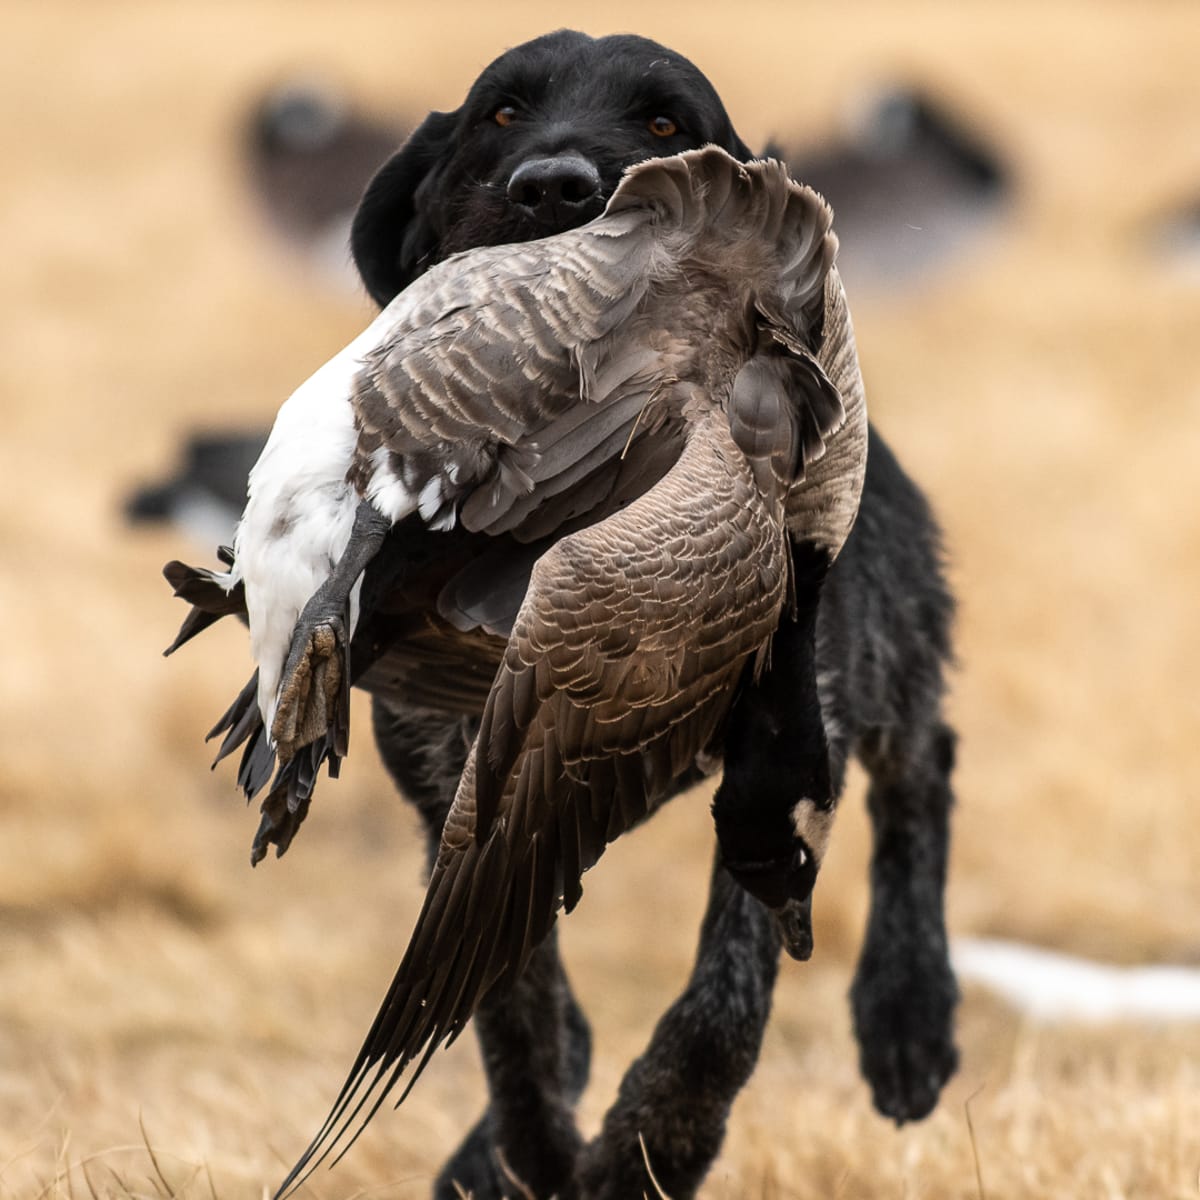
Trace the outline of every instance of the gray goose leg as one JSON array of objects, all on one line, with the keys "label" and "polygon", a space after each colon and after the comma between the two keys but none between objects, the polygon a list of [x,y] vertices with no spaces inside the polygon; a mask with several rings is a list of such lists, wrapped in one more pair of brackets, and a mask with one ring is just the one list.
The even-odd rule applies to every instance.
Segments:
[{"label": "gray goose leg", "polygon": [[769,1013],[781,945],[780,926],[769,910],[735,882],[718,857],[713,872],[708,906],[702,924],[697,959],[686,989],[661,1018],[644,1053],[630,1066],[598,1137],[583,1151],[577,1178],[581,1200],[620,1200],[657,1194],[646,1171],[638,1134],[642,1137],[656,1180],[673,1200],[686,1200],[694,1195],[722,1144],[729,1108],[755,1067]]},{"label": "gray goose leg", "polygon": [[[473,1018],[489,1088],[489,1106],[439,1173],[434,1186],[434,1200],[458,1200],[465,1191],[476,1200],[497,1200],[516,1191],[508,1173],[537,1197],[566,1196],[580,1141],[572,1110],[586,1083],[590,1066],[591,1041],[589,1025],[572,992],[558,953],[554,931],[533,955],[523,975],[508,992],[486,997]],[[403,795],[418,808],[426,830],[428,861],[432,862],[474,731],[473,722],[409,710],[376,698],[373,705],[374,733],[386,766]]]},{"label": "gray goose leg", "polygon": [[877,735],[866,739],[859,753],[872,778],[868,798],[874,842],[871,870],[871,903],[865,940],[850,996],[862,1071],[871,1086],[876,1107],[899,1124],[927,1116],[959,1061],[952,1028],[958,993],[949,958],[943,905],[949,837],[949,816],[953,801],[949,780],[954,762],[955,737],[951,730],[939,722],[902,736]]},{"label": "gray goose leg", "polygon": [[[298,749],[324,736],[331,727],[338,726],[343,740],[348,732],[349,706],[349,667],[347,656],[349,601],[354,585],[382,545],[392,523],[365,500],[358,505],[348,546],[330,575],[305,606],[299,616],[281,678],[278,702],[271,730],[281,764],[290,760]],[[345,744],[338,747],[339,753],[345,753]]]}]

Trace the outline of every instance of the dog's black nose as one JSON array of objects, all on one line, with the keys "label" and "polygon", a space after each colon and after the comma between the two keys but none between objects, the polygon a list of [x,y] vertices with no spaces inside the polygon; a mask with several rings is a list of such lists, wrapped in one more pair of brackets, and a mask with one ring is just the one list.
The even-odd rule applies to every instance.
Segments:
[{"label": "dog's black nose", "polygon": [[599,212],[601,180],[597,169],[590,161],[576,154],[562,155],[527,160],[516,168],[509,179],[507,194],[510,201],[542,224],[577,223],[581,217],[589,217]]}]

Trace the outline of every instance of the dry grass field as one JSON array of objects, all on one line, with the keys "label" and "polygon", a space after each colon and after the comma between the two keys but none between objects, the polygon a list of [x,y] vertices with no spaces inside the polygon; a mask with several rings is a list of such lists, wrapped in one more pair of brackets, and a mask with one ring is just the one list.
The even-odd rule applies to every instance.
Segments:
[{"label": "dry grass field", "polygon": [[[263,424],[295,383],[356,332],[368,309],[321,290],[272,251],[242,190],[232,131],[263,83],[296,64],[328,67],[380,111],[453,106],[481,66],[504,47],[577,17],[546,3],[75,3],[12,1],[0,40],[0,238],[0,1076],[0,1198],[115,1196],[258,1197],[274,1185],[323,1117],[404,945],[420,896],[417,823],[384,783],[359,706],[353,751],[340,784],[322,786],[310,821],[285,860],[247,867],[255,816],[239,804],[228,769],[210,775],[200,738],[248,671],[242,631],[221,629],[167,663],[158,657],[182,614],[157,574],[168,557],[203,554],[178,535],[132,533],[118,517],[128,483],[162,470],[182,433],[198,425]],[[820,132],[854,84],[896,73],[926,81],[960,105],[1009,154],[1020,183],[1013,207],[973,252],[905,296],[852,295],[873,414],[942,514],[962,605],[952,714],[963,736],[949,905],[952,932],[1017,937],[1118,962],[1200,961],[1200,287],[1146,247],[1142,222],[1200,184],[1200,24],[1195,4],[1051,1],[984,6],[934,1],[715,5],[611,1],[585,23],[591,33],[631,28],[673,44],[710,73],[747,138]],[[868,839],[856,775],[816,897],[817,951],[809,965],[785,964],[761,1068],[736,1107],[726,1148],[703,1193],[708,1199],[1194,1198],[1200,1195],[1200,1027],[1036,1027],[977,990],[961,1006],[962,1069],[929,1121],[898,1131],[875,1116],[857,1070],[845,997],[863,923]],[[707,877],[712,832],[704,795],[690,796],[611,850],[564,929],[565,954],[595,1023],[598,1053],[582,1119],[593,1130],[622,1073],[686,974]],[[385,1113],[333,1175],[318,1174],[307,1195],[420,1197],[482,1096],[470,1037],[438,1057],[401,1113]]]}]

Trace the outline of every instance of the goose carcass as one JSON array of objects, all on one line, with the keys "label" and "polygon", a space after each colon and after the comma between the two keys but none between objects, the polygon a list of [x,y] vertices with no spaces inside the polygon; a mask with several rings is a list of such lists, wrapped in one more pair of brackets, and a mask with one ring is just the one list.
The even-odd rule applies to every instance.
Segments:
[{"label": "goose carcass", "polygon": [[[369,1098],[376,1105],[415,1056],[457,1035],[486,991],[519,971],[558,913],[579,901],[581,876],[611,842],[698,766],[719,761],[722,729],[740,676],[761,666],[791,588],[789,537],[814,547],[826,565],[836,556],[855,518],[865,465],[866,416],[848,312],[833,261],[836,246],[828,206],[772,160],[743,164],[713,146],[630,168],[600,219],[542,241],[473,250],[437,265],[394,300],[366,331],[287,400],[251,479],[249,500],[224,575],[170,564],[167,577],[195,604],[176,645],[225,612],[246,610],[258,673],[214,731],[228,734],[222,754],[244,742],[242,784],[257,791],[280,760],[255,853],[294,834],[320,760],[344,753],[350,669],[407,679],[422,701],[481,716],[416,928],[395,980],[332,1116],[297,1169],[311,1165],[342,1138]],[[796,809],[797,832],[823,850],[830,813]],[[422,553],[406,565],[402,550],[408,530]]]}]

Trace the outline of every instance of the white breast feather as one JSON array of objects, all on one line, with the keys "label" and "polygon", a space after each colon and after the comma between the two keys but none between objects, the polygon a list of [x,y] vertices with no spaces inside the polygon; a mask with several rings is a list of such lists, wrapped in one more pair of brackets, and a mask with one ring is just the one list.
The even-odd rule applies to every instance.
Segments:
[{"label": "white breast feather", "polygon": [[[380,341],[396,320],[386,309],[367,329],[298,388],[280,409],[264,451],[250,474],[247,505],[235,536],[235,564],[230,582],[244,579],[252,654],[259,668],[258,699],[267,730],[271,728],[279,683],[295,625],[303,607],[330,574],[347,545],[360,497],[346,481],[356,442],[350,387],[365,354]],[[392,494],[387,515],[396,521],[406,514],[403,498]],[[351,634],[357,620],[359,586],[351,593]],[[407,513],[417,506],[415,498],[408,497]]]}]

